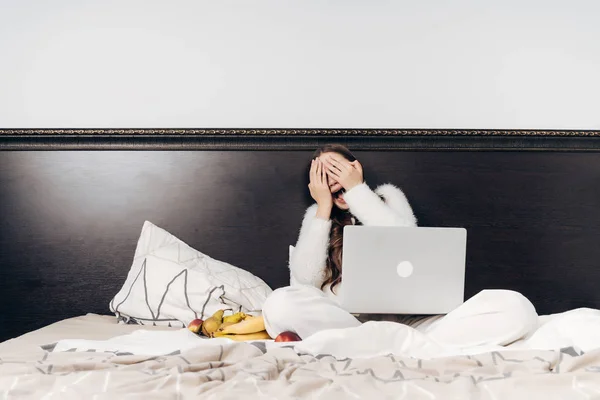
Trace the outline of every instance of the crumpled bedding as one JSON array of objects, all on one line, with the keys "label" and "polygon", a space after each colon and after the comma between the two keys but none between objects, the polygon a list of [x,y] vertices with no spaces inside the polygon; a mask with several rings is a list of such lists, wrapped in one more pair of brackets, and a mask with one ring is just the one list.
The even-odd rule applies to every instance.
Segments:
[{"label": "crumpled bedding", "polygon": [[290,347],[272,348],[268,350],[257,344],[232,343],[195,348],[181,353],[164,356],[147,356],[100,352],[45,352],[40,357],[8,356],[0,359],[0,393],[5,398],[42,398],[79,399],[83,398],[112,399],[128,396],[132,398],[189,398],[202,395],[206,398],[231,399],[239,397],[250,398],[322,398],[326,399],[387,398],[433,399],[437,398],[542,399],[563,399],[592,398],[600,396],[600,349],[585,354],[571,347],[559,351],[543,350],[497,351],[475,355],[454,356],[425,360],[391,354],[365,358],[336,358],[332,356],[299,354]]},{"label": "crumpled bedding", "polygon": [[[239,397],[254,398],[388,398],[433,399],[437,398],[520,399],[555,399],[600,398],[600,310],[580,309],[547,318],[532,336],[507,348],[485,349],[438,349],[409,330],[393,332],[393,327],[374,322],[355,329],[325,331],[297,344],[266,342],[241,343],[196,338],[198,346],[175,350],[166,355],[131,354],[125,347],[104,351],[93,351],[82,348],[68,348],[69,341],[54,340],[61,337],[58,331],[14,340],[0,344],[0,394],[5,398],[120,398],[126,395],[132,398],[182,398],[193,397],[226,399]],[[182,339],[184,331],[156,331],[144,334],[165,334]],[[112,336],[106,335],[89,337],[98,343],[106,343]],[[127,335],[140,334],[139,329],[119,327]],[[388,329],[375,338],[367,336]],[[385,343],[386,338],[394,337],[395,342]],[[68,345],[58,351],[60,343]],[[70,338],[77,339],[76,332]]]}]

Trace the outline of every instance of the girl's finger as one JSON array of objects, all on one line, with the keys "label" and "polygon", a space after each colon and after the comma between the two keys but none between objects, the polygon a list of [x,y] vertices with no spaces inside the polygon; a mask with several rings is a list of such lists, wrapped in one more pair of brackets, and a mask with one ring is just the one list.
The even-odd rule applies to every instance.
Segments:
[{"label": "girl's finger", "polygon": [[326,158],[325,160],[324,158],[324,163],[328,168],[333,167],[333,165],[331,161],[331,158]]},{"label": "girl's finger", "polygon": [[317,182],[320,184],[324,183],[323,182],[323,175],[325,168],[325,167],[321,161],[317,161]]},{"label": "girl's finger", "polygon": [[331,167],[327,166],[327,172],[336,179],[336,180],[340,178],[340,173],[339,171],[334,169]]},{"label": "girl's finger", "polygon": [[351,165],[350,162],[345,159],[341,160],[337,160],[333,158],[331,158],[331,161],[334,166],[341,171],[349,169]]},{"label": "girl's finger", "polygon": [[313,181],[314,181],[314,177],[316,176],[316,169],[317,165],[315,160],[314,158],[311,162],[310,173],[309,171],[310,180]]},{"label": "girl's finger", "polygon": [[342,171],[342,164],[338,161],[332,158],[329,158],[327,161],[327,165],[336,170],[340,172]]},{"label": "girl's finger", "polygon": [[328,178],[327,169],[325,165],[322,165],[322,169],[321,182],[323,185],[328,186]]}]

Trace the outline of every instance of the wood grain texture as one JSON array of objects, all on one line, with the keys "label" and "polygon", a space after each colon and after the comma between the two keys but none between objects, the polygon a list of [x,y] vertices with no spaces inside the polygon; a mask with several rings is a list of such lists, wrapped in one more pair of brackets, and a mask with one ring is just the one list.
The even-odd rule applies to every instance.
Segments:
[{"label": "wood grain texture", "polygon": [[[109,314],[108,303],[126,278],[144,219],[152,221],[202,252],[254,272],[274,288],[288,284],[287,256],[289,243],[294,245],[304,210],[309,204],[305,171],[311,151],[13,151],[0,153],[0,341],[71,316],[92,313]],[[516,289],[531,299],[541,315],[579,307],[600,307],[600,245],[600,153],[595,152],[461,151],[363,151],[355,152],[364,165],[367,182],[372,186],[389,181],[402,187],[411,202],[421,226],[460,226],[468,228],[466,297],[486,288]]]},{"label": "wood grain texture", "polygon": [[161,134],[150,133],[145,130],[132,130],[137,133],[128,134],[128,130],[112,135],[104,130],[91,134],[86,130],[77,130],[78,134],[68,134],[62,130],[41,133],[36,130],[34,134],[22,134],[14,135],[0,129],[0,151],[97,150],[182,150],[186,151],[195,150],[283,150],[288,151],[311,150],[333,141],[355,149],[372,150],[415,150],[512,151],[517,150],[540,151],[573,151],[588,152],[600,151],[600,131],[532,131],[450,131],[430,130],[400,131],[393,134],[382,133],[378,130],[315,130],[308,130],[300,134],[286,131],[286,135],[279,135],[270,130],[264,133],[252,134],[241,134],[234,130],[226,130],[221,134],[181,134],[176,130],[166,130]]}]

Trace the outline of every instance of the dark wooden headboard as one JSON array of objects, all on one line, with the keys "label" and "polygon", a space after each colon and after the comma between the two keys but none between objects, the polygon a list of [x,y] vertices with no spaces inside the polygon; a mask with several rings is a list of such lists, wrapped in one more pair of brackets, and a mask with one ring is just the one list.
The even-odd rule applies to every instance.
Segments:
[{"label": "dark wooden headboard", "polygon": [[198,250],[253,272],[274,288],[288,285],[287,246],[295,243],[304,209],[309,205],[306,169],[311,152],[321,144],[336,142],[348,145],[364,164],[366,180],[372,186],[388,181],[403,188],[422,226],[458,226],[468,228],[466,297],[486,288],[516,289],[530,298],[541,315],[579,307],[600,307],[600,132],[583,131],[306,130],[2,130],[0,138],[0,341],[62,319],[90,312],[108,314],[108,303],[126,278],[143,222],[148,220],[169,231]]}]

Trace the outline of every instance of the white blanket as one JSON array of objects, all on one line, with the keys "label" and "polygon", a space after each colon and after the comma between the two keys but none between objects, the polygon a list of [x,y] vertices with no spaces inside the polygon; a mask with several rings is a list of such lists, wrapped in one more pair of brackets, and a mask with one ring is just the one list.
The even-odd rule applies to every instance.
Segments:
[{"label": "white blanket", "polygon": [[69,339],[58,341],[51,351],[58,352],[80,351],[108,352],[121,354],[144,355],[154,356],[171,354],[186,351],[198,347],[205,346],[226,345],[232,343],[230,339],[220,338],[210,339],[202,338],[185,328],[171,331],[154,331],[142,329],[138,330],[126,335],[117,336],[107,340],[95,340]]},{"label": "white blanket", "polygon": [[[429,359],[454,355],[464,355],[477,354],[497,350],[516,350],[533,349],[554,350],[567,347],[574,347],[586,352],[600,347],[600,310],[582,308],[541,318],[540,327],[528,338],[504,348],[494,346],[463,348],[453,348],[443,347],[422,333],[408,326],[390,322],[368,322],[356,328],[327,330],[316,333],[301,342],[289,343],[276,343],[272,341],[262,341],[267,349],[277,347],[292,345],[298,354],[321,355],[325,354],[340,358],[366,358],[392,354],[424,359]],[[139,330],[129,334],[102,341],[78,340],[60,340],[52,351],[87,351],[125,353],[140,355],[162,355],[185,351],[198,347],[206,346],[211,347],[234,343],[226,338],[211,339],[200,338],[186,329],[172,331],[155,331]]]}]

